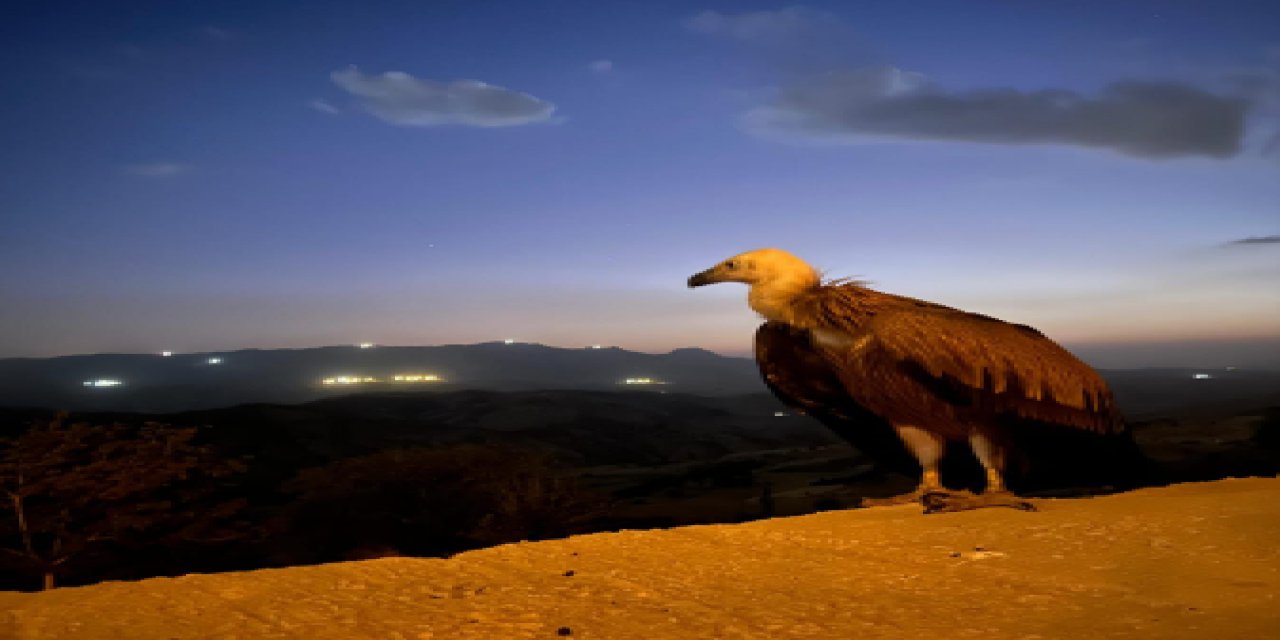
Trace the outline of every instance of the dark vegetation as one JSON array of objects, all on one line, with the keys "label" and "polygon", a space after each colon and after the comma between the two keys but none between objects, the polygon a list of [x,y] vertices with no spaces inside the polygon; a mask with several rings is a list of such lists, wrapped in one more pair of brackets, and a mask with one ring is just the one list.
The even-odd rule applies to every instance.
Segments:
[{"label": "dark vegetation", "polygon": [[[0,409],[0,589],[36,589],[49,577],[60,586],[203,571],[234,570],[398,555],[437,556],[504,542],[539,539],[592,531],[742,520],[856,506],[861,497],[895,494],[912,488],[915,478],[885,471],[811,419],[787,414],[767,393],[718,398],[646,392],[536,391],[520,392],[367,393],[294,405],[250,405],[161,415],[99,412],[64,415],[37,409]],[[1257,411],[1258,403],[1141,416],[1133,423],[1137,443],[1168,481],[1205,480],[1235,475],[1272,475],[1280,471],[1280,407]]]},{"label": "dark vegetation", "polygon": [[9,500],[4,552],[18,569],[41,576],[45,588],[55,587],[55,576],[68,562],[90,565],[113,553],[126,555],[144,545],[176,547],[241,538],[247,531],[239,517],[247,503],[225,480],[245,469],[239,461],[222,459],[213,449],[193,444],[195,428],[172,428],[158,423],[93,425],[86,423],[68,423],[62,414],[34,424],[21,435],[11,438],[0,452],[0,485]]},{"label": "dark vegetation", "polygon": [[60,584],[330,561],[388,555],[441,555],[502,542],[553,537],[622,526],[643,526],[671,519],[619,510],[611,487],[643,484],[672,471],[699,486],[722,485],[720,465],[736,484],[749,486],[752,479],[741,463],[714,462],[736,454],[834,444],[824,429],[800,419],[776,417],[777,403],[765,395],[718,399],[640,392],[471,392],[351,395],[295,406],[255,405],[164,415],[97,413],[65,415],[42,410],[0,410],[0,488],[7,492],[0,523],[0,588],[33,588],[47,575]]}]

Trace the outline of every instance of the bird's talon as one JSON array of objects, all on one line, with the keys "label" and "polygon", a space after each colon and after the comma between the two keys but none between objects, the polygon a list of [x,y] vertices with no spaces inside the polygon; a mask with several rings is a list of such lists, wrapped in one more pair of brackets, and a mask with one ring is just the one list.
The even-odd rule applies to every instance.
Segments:
[{"label": "bird's talon", "polygon": [[1004,491],[988,492],[976,495],[966,491],[964,492],[929,492],[922,497],[921,501],[925,508],[925,514],[971,510],[989,507],[1004,507],[1027,511],[1038,511],[1034,504],[1017,496],[1010,492]]},{"label": "bird's talon", "polygon": [[910,492],[894,496],[879,498],[863,497],[858,505],[864,508],[886,506],[892,506],[915,503],[921,500],[925,492],[919,489]]}]

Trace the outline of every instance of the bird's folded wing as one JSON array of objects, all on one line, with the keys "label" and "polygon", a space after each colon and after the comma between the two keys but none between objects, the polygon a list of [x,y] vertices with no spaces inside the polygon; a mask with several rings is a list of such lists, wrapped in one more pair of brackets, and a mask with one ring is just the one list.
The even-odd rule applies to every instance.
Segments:
[{"label": "bird's folded wing", "polygon": [[851,386],[865,384],[887,374],[886,367],[909,377],[953,405],[965,405],[1105,433],[1117,432],[1123,427],[1106,383],[1093,369],[1032,328],[921,301],[869,292],[882,297],[832,296],[823,305],[822,324],[814,327],[841,330],[850,337],[848,348],[830,352],[833,362],[845,372],[843,376]]}]

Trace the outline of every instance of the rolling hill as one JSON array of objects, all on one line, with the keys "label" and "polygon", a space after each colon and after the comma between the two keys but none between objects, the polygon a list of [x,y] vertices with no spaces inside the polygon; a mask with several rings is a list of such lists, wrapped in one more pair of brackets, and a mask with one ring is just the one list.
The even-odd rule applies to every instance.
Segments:
[{"label": "rolling hill", "polygon": [[[662,354],[639,353],[614,347],[572,349],[525,343],[491,342],[467,345],[362,348],[351,346],[177,354],[92,354],[39,359],[27,358],[0,359],[0,406],[46,408],[79,411],[179,412],[253,403],[298,403],[352,393],[415,390],[478,390],[501,391],[554,390],[640,390],[710,396],[728,396],[765,392],[752,359],[724,356],[693,347]],[[1121,408],[1131,416],[1203,406],[1218,409],[1235,402],[1280,402],[1280,372],[1248,370],[1140,369],[1102,371],[1114,390]],[[439,376],[439,381],[395,381],[397,376]],[[352,384],[324,384],[325,378],[335,382],[361,380]]]}]

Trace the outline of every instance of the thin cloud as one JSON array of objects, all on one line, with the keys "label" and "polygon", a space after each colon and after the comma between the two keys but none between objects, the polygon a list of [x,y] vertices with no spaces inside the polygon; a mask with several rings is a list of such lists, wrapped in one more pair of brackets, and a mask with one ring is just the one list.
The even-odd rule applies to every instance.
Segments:
[{"label": "thin cloud", "polygon": [[1224,97],[1180,83],[1127,81],[1111,84],[1095,96],[1058,88],[1029,92],[1005,88],[953,91],[939,87],[923,75],[887,67],[824,74],[783,91],[776,103],[749,111],[743,121],[748,130],[771,136],[781,135],[845,143],[889,139],[974,142],[1000,144],[1063,144],[1106,149],[1126,155],[1148,158],[1187,156],[1231,157],[1240,152],[1249,102],[1241,98]]},{"label": "thin cloud", "polygon": [[551,119],[556,105],[530,95],[476,80],[461,80],[446,82],[416,78],[404,72],[389,71],[379,75],[366,75],[353,65],[333,72],[330,77],[338,87],[359,98],[364,109],[388,124],[404,126],[428,126],[457,125],[483,127],[503,127],[545,122]]},{"label": "thin cloud", "polygon": [[125,172],[131,175],[150,178],[161,178],[174,176],[187,172],[190,168],[188,165],[171,162],[154,162],[152,163],[141,163],[125,165],[123,168]]},{"label": "thin cloud", "polygon": [[1235,92],[1249,100],[1251,105],[1248,146],[1258,148],[1261,155],[1275,158],[1280,156],[1280,58],[1269,52],[1265,52],[1266,58],[1275,58],[1269,61],[1271,66],[1260,66],[1248,69],[1237,70],[1227,75],[1226,80],[1228,84]]},{"label": "thin cloud", "polygon": [[589,66],[590,70],[596,73],[605,74],[609,73],[613,70],[614,66],[612,61],[607,59],[602,59],[591,62]]},{"label": "thin cloud", "polygon": [[141,46],[126,43],[115,46],[115,49],[118,56],[133,60],[141,60],[147,57],[147,53]]},{"label": "thin cloud", "polygon": [[779,44],[793,42],[806,36],[825,25],[838,25],[842,22],[832,14],[800,6],[792,6],[780,10],[749,12],[737,14],[727,14],[711,10],[701,12],[682,21],[682,26],[692,32],[737,40],[757,44]]},{"label": "thin cloud", "polygon": [[317,98],[308,102],[307,105],[311,108],[317,111],[331,115],[338,115],[342,113],[341,110],[324,99]]},{"label": "thin cloud", "polygon": [[127,77],[126,72],[120,68],[111,66],[91,64],[72,64],[66,66],[65,69],[68,74],[82,80],[96,82],[114,81]]},{"label": "thin cloud", "polygon": [[228,40],[234,37],[234,35],[231,31],[212,25],[207,25],[201,29],[201,34],[212,40]]},{"label": "thin cloud", "polygon": [[1235,240],[1228,242],[1226,246],[1255,245],[1280,244],[1280,235],[1271,235],[1269,236],[1264,236],[1248,237]]},{"label": "thin cloud", "polygon": [[737,43],[752,50],[758,55],[763,54],[770,65],[794,73],[864,64],[875,57],[855,29],[835,14],[802,6],[792,6],[781,9],[730,14],[707,10],[680,22],[686,31],[722,41]]}]

